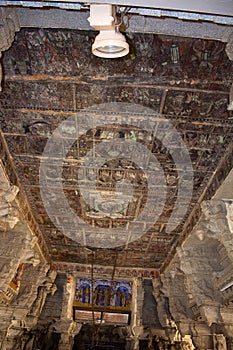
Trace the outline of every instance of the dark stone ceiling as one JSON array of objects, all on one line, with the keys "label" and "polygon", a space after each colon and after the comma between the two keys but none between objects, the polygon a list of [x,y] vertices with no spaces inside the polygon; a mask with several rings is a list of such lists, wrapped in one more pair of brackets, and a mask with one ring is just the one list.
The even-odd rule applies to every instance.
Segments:
[{"label": "dark stone ceiling", "polygon": [[[39,169],[45,145],[56,128],[68,118],[85,123],[86,115],[98,120],[84,135],[76,139],[69,151],[66,145],[70,132],[62,133],[61,138],[64,149],[62,155],[66,154],[61,179],[54,162],[55,156],[50,157],[51,167],[49,177],[48,197],[55,195],[58,181],[62,181],[65,195],[74,213],[93,229],[107,229],[120,228],[126,235],[127,245],[117,247],[118,253],[117,266],[152,268],[158,270],[165,267],[177,246],[190,233],[200,214],[200,202],[212,196],[232,167],[232,140],[233,132],[232,115],[227,110],[229,92],[233,79],[233,67],[225,52],[225,43],[198,39],[159,36],[154,34],[127,34],[132,46],[129,56],[119,59],[102,59],[91,55],[91,45],[96,34],[92,32],[51,29],[23,29],[17,34],[13,45],[3,56],[4,81],[3,90],[0,96],[1,157],[8,170],[11,181],[21,186],[19,200],[29,223],[38,236],[41,246],[47,247],[52,261],[83,263],[90,263],[92,253],[84,248],[85,240],[77,243],[75,230],[69,235],[63,233],[64,227],[55,213],[56,226],[45,210],[39,187]],[[147,227],[147,221],[138,223],[144,225],[145,234],[131,242],[127,229],[130,222],[134,222],[145,207],[148,198],[149,184],[144,172],[135,162],[125,159],[115,150],[114,157],[101,166],[97,174],[96,189],[106,196],[102,203],[96,203],[96,192],[89,192],[94,208],[87,204],[80,193],[79,173],[82,161],[91,149],[103,141],[135,140],[146,147],[150,153],[156,157],[162,167],[167,188],[165,204],[158,218]],[[174,229],[168,232],[167,227],[178,196],[177,190],[181,179],[180,173],[171,151],[160,138],[156,137],[145,120],[152,120],[154,125],[167,129],[168,121],[177,130],[188,150],[192,163],[194,182],[190,203],[187,199],[191,193],[187,184],[187,192],[179,202],[187,211]],[[95,248],[95,264],[114,265],[115,251],[110,248]],[[117,184],[127,184],[121,193],[127,204],[106,211],[105,207],[112,204]],[[179,48],[178,59],[170,53]],[[130,190],[131,201],[127,202],[127,186]],[[62,209],[62,203],[57,201],[55,208]],[[133,107],[118,107],[124,102]],[[113,103],[110,107],[93,105]],[[160,183],[151,188],[156,192]],[[104,119],[114,122],[101,124]],[[169,137],[170,128],[164,135]],[[89,170],[85,168],[86,177]]]}]

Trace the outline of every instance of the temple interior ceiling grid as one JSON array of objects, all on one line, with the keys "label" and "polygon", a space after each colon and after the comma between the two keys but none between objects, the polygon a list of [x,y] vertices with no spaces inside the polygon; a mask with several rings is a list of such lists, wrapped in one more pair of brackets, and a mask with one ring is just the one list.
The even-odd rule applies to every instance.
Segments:
[{"label": "temple interior ceiling grid", "polygon": [[121,29],[130,45],[129,55],[116,59],[103,59],[92,55],[91,48],[97,33],[91,29],[88,20],[92,0],[87,3],[70,0],[22,1],[0,0],[0,292],[0,348],[6,350],[82,350],[86,349],[145,350],[153,349],[200,350],[233,350],[233,242],[233,142],[233,20],[230,0],[194,1],[167,0],[161,2],[135,0],[130,8],[131,0],[117,0],[117,16],[123,20]]},{"label": "temple interior ceiling grid", "polygon": [[[129,55],[124,58],[113,60],[97,58],[90,54],[95,32],[58,29],[20,29],[11,48],[3,54],[4,85],[0,97],[1,157],[4,161],[10,179],[22,189],[19,197],[26,216],[31,226],[37,225],[53,262],[91,264],[91,253],[84,247],[85,241],[79,242],[63,234],[54,224],[46,211],[41,196],[39,184],[39,169],[45,145],[56,128],[68,118],[73,118],[80,123],[77,127],[90,128],[69,147],[69,130],[63,130],[61,137],[62,152],[66,155],[63,166],[62,179],[54,164],[55,157],[51,155],[51,166],[48,173],[50,197],[56,192],[57,181],[62,181],[65,195],[74,213],[90,226],[103,229],[124,228],[127,236],[127,225],[135,220],[145,207],[148,196],[148,180],[136,161],[124,160],[115,148],[112,159],[108,159],[98,171],[95,190],[89,193],[90,208],[80,194],[80,165],[90,150],[104,142],[123,140],[132,140],[146,147],[157,160],[162,168],[167,189],[164,207],[157,219],[140,238],[131,242],[129,233],[127,245],[118,247],[117,267],[151,268],[159,271],[167,264],[176,247],[191,231],[200,216],[200,202],[210,199],[230,170],[232,163],[232,137],[233,133],[232,112],[227,110],[233,70],[232,64],[225,51],[226,44],[218,41],[176,37],[152,34],[127,34],[132,45]],[[177,131],[187,148],[192,164],[194,185],[190,202],[186,213],[171,232],[167,232],[166,227],[176,203],[180,174],[171,152],[153,133],[148,131],[150,122],[165,129],[168,121]],[[110,266],[114,264],[113,248],[95,248],[95,264]],[[85,116],[90,116],[99,122],[93,127],[85,124]],[[124,195],[124,200],[115,207],[114,200],[117,191]],[[88,167],[82,167],[83,174],[93,180],[93,175]],[[174,61],[171,48],[177,48],[179,53],[178,62]],[[129,109],[119,109],[119,104],[131,104]],[[154,183],[150,190],[159,191],[159,183]],[[96,200],[99,190],[103,196],[101,201]],[[184,206],[189,193],[187,189],[183,199]],[[105,119],[113,122],[104,125],[100,122]],[[106,104],[110,104],[111,110],[106,110]],[[144,221],[138,224],[146,225]]]}]

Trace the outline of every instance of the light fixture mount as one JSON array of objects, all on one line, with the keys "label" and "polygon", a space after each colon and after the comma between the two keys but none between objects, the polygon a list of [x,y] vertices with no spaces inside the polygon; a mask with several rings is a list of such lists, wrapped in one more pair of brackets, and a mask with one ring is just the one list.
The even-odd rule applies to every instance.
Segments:
[{"label": "light fixture mount", "polygon": [[107,58],[117,58],[122,57],[128,54],[129,50],[129,46],[123,34],[119,32],[118,27],[116,23],[116,11],[114,5],[92,4],[90,6],[90,14],[89,21],[91,26],[96,29],[100,31],[100,32],[95,39],[95,41],[92,46],[92,53],[98,57]]}]

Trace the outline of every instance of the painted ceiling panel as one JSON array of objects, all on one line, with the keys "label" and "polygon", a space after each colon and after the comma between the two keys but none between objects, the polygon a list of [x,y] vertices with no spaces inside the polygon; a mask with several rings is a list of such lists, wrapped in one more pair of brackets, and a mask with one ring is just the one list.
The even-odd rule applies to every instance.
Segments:
[{"label": "painted ceiling panel", "polygon": [[[113,248],[94,247],[96,264],[113,266],[116,250],[118,251],[117,266],[152,268],[159,270],[168,262],[176,247],[190,231],[198,219],[202,200],[210,198],[220,183],[220,174],[223,179],[228,173],[232,165],[231,151],[233,128],[231,111],[227,111],[229,90],[233,79],[233,67],[225,52],[225,44],[216,41],[160,36],[153,34],[129,34],[131,50],[129,55],[122,59],[106,60],[94,57],[90,53],[95,34],[90,32],[56,29],[20,29],[13,45],[3,56],[3,65],[5,76],[3,91],[0,95],[0,126],[3,135],[1,157],[8,164],[4,150],[9,152],[19,180],[10,175],[14,182],[19,181],[25,194],[20,201],[28,201],[33,216],[49,249],[52,261],[83,263],[90,263],[92,254],[84,246],[90,246],[93,239],[92,232],[86,240],[76,240],[77,230],[71,225],[69,236],[63,231],[66,214],[63,204],[55,199],[53,209],[49,216],[40,193],[39,169],[44,149],[53,131],[68,119],[60,136],[58,147],[49,156],[50,165],[44,175],[49,184],[48,199],[56,198],[61,181],[65,197],[74,213],[93,229],[114,231],[118,227],[126,237],[127,244]],[[86,201],[82,194],[82,177],[94,182],[90,167],[82,165],[92,148],[116,142],[119,147],[119,140],[130,140],[145,147],[152,156],[156,158],[161,168],[166,187],[165,205],[155,221],[153,210],[148,211],[147,220],[138,220],[139,215],[145,208],[150,191],[154,195],[163,192],[163,183],[158,179],[153,183],[137,163],[123,158],[118,146],[113,150],[112,159],[107,159],[99,169],[95,182],[96,188],[89,193]],[[171,138],[171,125],[187,148],[192,164],[194,187],[190,197],[187,173],[182,174],[174,158],[174,150],[178,141]],[[173,219],[175,226],[171,232],[166,229],[175,207],[177,199],[184,215],[178,214]],[[128,227],[138,219],[137,231],[145,232],[132,242]],[[73,140],[73,146],[68,147],[73,135],[73,119],[78,130],[88,129]],[[56,158],[65,155],[62,174],[57,166]],[[177,191],[182,177],[185,191],[180,196]],[[131,160],[136,153],[135,148],[129,149]],[[121,194],[121,201],[115,202],[116,192]],[[181,153],[179,157],[185,164],[185,156]],[[178,54],[178,60],[174,60],[174,49]],[[28,221],[32,220],[25,208]],[[91,115],[93,125],[88,122]],[[99,192],[103,198],[99,202]],[[163,130],[162,137],[158,131]]]}]

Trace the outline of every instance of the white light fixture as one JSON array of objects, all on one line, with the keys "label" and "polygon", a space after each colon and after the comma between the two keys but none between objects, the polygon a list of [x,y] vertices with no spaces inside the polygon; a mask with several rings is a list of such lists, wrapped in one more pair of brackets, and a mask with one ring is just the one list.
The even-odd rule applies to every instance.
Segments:
[{"label": "white light fixture", "polygon": [[98,57],[107,58],[115,58],[122,57],[128,54],[129,50],[129,46],[125,39],[124,35],[119,32],[118,27],[116,23],[116,19],[115,6],[111,5],[91,4],[90,7],[90,14],[89,21],[91,26],[101,32],[96,36],[95,41],[92,46],[92,53]]}]

